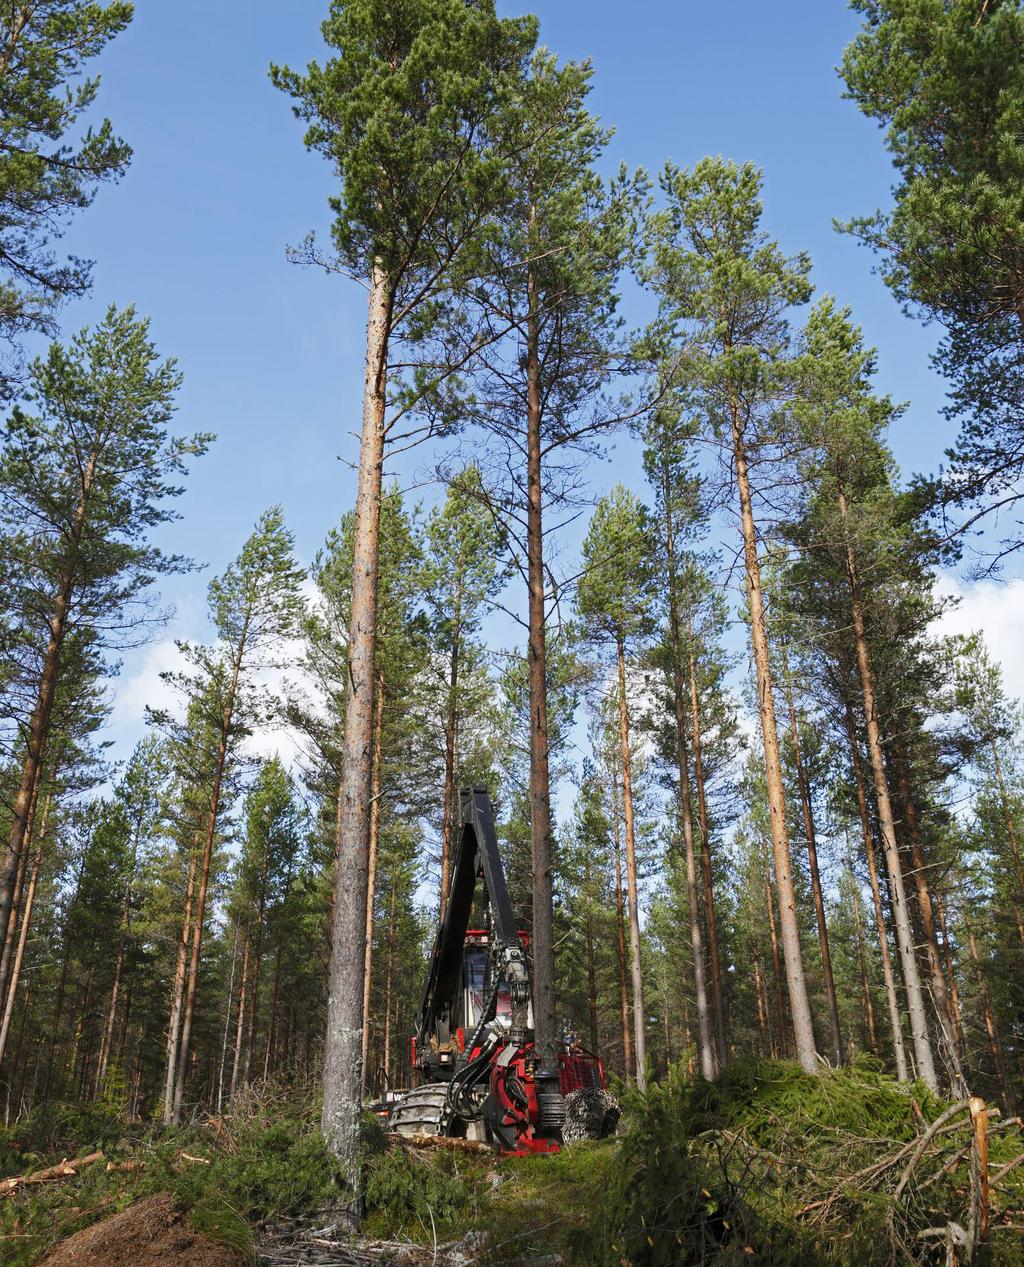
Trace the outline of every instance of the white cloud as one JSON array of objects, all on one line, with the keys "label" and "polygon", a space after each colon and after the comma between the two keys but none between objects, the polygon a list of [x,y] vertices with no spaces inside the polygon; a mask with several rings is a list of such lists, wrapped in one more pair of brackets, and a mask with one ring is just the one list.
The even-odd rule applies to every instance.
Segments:
[{"label": "white cloud", "polygon": [[936,587],[941,597],[959,600],[934,625],[935,632],[947,635],[981,633],[991,655],[1001,665],[1006,693],[1019,700],[1024,698],[1024,597],[1024,578],[1016,578],[1003,584],[988,580],[966,584],[954,575],[942,573]]}]

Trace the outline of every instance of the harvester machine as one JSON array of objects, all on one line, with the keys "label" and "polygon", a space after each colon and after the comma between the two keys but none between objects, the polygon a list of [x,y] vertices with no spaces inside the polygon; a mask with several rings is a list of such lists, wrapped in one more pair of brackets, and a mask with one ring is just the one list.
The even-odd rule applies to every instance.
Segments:
[{"label": "harvester machine", "polygon": [[556,1059],[544,1065],[535,1053],[532,997],[527,935],[516,927],[500,857],[490,801],[483,788],[462,792],[447,896],[422,992],[419,1026],[412,1043],[412,1066],[418,1086],[395,1097],[389,1108],[390,1129],[407,1136],[449,1136],[489,1142],[499,1151],[520,1154],[554,1152],[568,1139],[614,1134],[619,1116],[618,1105],[606,1090],[601,1059],[570,1041],[561,1042]]}]

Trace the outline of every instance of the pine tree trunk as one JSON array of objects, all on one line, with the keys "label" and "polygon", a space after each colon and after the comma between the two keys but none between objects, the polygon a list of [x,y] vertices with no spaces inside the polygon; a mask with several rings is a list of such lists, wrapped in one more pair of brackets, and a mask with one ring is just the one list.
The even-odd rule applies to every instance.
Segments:
[{"label": "pine tree trunk", "polygon": [[204,925],[210,875],[231,726],[248,633],[248,614],[243,620],[232,666],[232,675],[221,720],[216,760],[208,810],[204,849],[198,876],[190,962],[179,1046],[171,1112],[167,1123],[179,1123],[187,1073],[193,1017],[198,986]]},{"label": "pine tree trunk", "polygon": [[755,990],[757,1009],[760,1050],[762,1057],[766,1056],[775,1057],[775,1053],[767,1037],[765,1008],[763,994],[763,982],[759,959],[755,957],[753,965]]},{"label": "pine tree trunk", "polygon": [[1003,1047],[996,1025],[990,995],[983,971],[973,928],[965,913],[964,922],[971,957],[975,971],[985,1027],[995,1068],[1002,1092],[1004,1113],[1008,1116],[1016,1114],[1015,1101],[1012,1085],[1009,1079],[1003,1054]]},{"label": "pine tree trunk", "polygon": [[938,1084],[927,1025],[927,1020],[896,836],[895,823],[886,772],[880,727],[876,709],[875,683],[867,641],[862,604],[853,551],[847,528],[847,505],[844,493],[840,488],[838,502],[844,532],[847,576],[851,603],[851,613],[866,725],[869,754],[890,887],[890,896],[901,968],[905,986],[913,1047],[917,1072],[931,1090],[937,1092]]},{"label": "pine tree trunk", "polygon": [[182,928],[177,947],[175,970],[172,987],[172,998],[167,1037],[167,1049],[163,1103],[164,1122],[172,1121],[174,1090],[180,1046],[180,1028],[184,997],[189,945],[192,933],[192,914],[198,858],[196,850],[199,841],[195,841],[190,852],[185,904]]},{"label": "pine tree trunk", "polygon": [[844,1054],[839,1012],[817,853],[816,835],[809,783],[803,762],[801,742],[786,648],[784,644],[780,646],[790,721],[790,731],[808,858],[826,997],[828,1003],[833,1063],[838,1066],[843,1063]]},{"label": "pine tree trunk", "polygon": [[958,985],[952,957],[951,944],[948,932],[944,903],[941,891],[937,886],[934,893],[935,899],[935,910],[939,932],[941,936],[942,963],[945,977],[948,986],[951,1011],[954,1024],[957,1047],[961,1060],[965,1059],[966,1046]]},{"label": "pine tree trunk", "polygon": [[849,876],[851,887],[851,895],[859,974],[861,978],[861,988],[869,1050],[876,1055],[878,1048],[873,1001],[871,992],[860,896],[853,867],[851,854],[848,861]]},{"label": "pine tree trunk", "polygon": [[359,1200],[359,1131],[361,1110],[362,994],[363,958],[359,951],[365,946],[377,609],[381,488],[385,432],[387,353],[391,308],[389,280],[380,261],[375,263],[370,283],[359,474],[355,514],[353,574],[344,737],[337,820],[337,867],[333,915],[324,1069],[323,1131],[329,1146],[339,1159],[357,1207]]},{"label": "pine tree trunk", "polygon": [[[27,849],[33,799],[40,773],[58,681],[60,656],[66,632],[76,578],[69,570],[60,575],[49,624],[49,633],[33,709],[30,719],[20,781],[14,803],[8,847],[0,873],[0,942],[6,941],[13,905],[16,876],[20,860]],[[94,450],[88,457],[82,469],[82,488],[68,537],[69,554],[75,555],[80,547],[96,468],[97,454]]]},{"label": "pine tree trunk", "polygon": [[263,1073],[264,1079],[268,1078],[271,1070],[272,1055],[278,1040],[277,1019],[279,996],[281,956],[281,944],[279,939],[275,955],[275,967],[273,980],[267,1038],[265,1050]]},{"label": "pine tree trunk", "polygon": [[452,640],[450,652],[448,694],[445,727],[445,759],[441,855],[439,919],[443,920],[447,903],[455,806],[455,760],[461,639],[461,584],[456,587]]},{"label": "pine tree trunk", "polygon": [[633,1074],[633,1057],[629,1010],[625,940],[625,924],[622,877],[618,781],[617,772],[612,768],[612,813],[615,866],[616,923],[617,939],[616,944],[620,994],[620,1007],[623,1048],[623,1075],[628,1080]]},{"label": "pine tree trunk", "polygon": [[623,780],[623,808],[625,832],[631,984],[633,1000],[634,1038],[637,1088],[642,1091],[646,1089],[646,1043],[644,993],[641,953],[632,776],[632,758],[630,749],[629,714],[626,691],[624,645],[620,636],[617,645],[620,744]]},{"label": "pine tree trunk", "polygon": [[239,928],[235,923],[232,951],[229,987],[226,1004],[225,1019],[219,1066],[217,1100],[217,1111],[218,1115],[223,1111],[224,1099],[224,1087],[234,991],[239,937]]},{"label": "pine tree trunk", "polygon": [[235,1045],[229,1093],[229,1103],[233,1102],[244,1077],[244,1052],[247,1014],[246,1013],[249,988],[249,973],[251,940],[247,929],[244,934],[242,963],[239,992],[239,1000],[236,1027]]},{"label": "pine tree trunk", "polygon": [[[673,681],[673,696],[678,777],[678,811],[683,830],[688,909],[698,1030],[698,1052],[702,1075],[708,1081],[712,1081],[718,1072],[705,979],[705,967],[692,818],[692,803],[687,746],[687,701],[684,693],[674,526],[671,512],[668,476],[666,471],[663,484],[664,519],[669,608],[668,612]],[[624,693],[625,686],[622,648],[620,640],[619,653],[620,692]]]},{"label": "pine tree trunk", "polygon": [[1015,821],[1005,783],[997,744],[993,737],[991,745],[995,773],[999,790],[1007,836],[1010,847],[1018,894],[1017,900],[1013,902],[1014,916],[1019,939],[1024,943],[1024,872]]},{"label": "pine tree trunk", "polygon": [[710,838],[703,765],[702,736],[698,693],[697,666],[693,646],[693,633],[690,629],[689,672],[691,720],[693,743],[693,760],[697,802],[704,898],[705,927],[707,934],[711,975],[711,1000],[720,1068],[729,1061],[725,1017],[724,991],[715,908]]},{"label": "pine tree trunk", "polygon": [[13,959],[2,1021],[0,1025],[0,1062],[2,1062],[5,1051],[28,938],[46,829],[46,822],[49,805],[49,799],[43,815],[43,822],[38,835],[21,918],[16,950]]},{"label": "pine tree trunk", "polygon": [[598,1027],[597,996],[594,945],[593,910],[592,900],[588,895],[586,923],[587,987],[588,1014],[591,1051],[596,1054],[600,1049]]},{"label": "pine tree trunk", "polygon": [[818,1063],[804,971],[788,832],[784,786],[757,547],[756,532],[739,406],[732,403],[732,441],[740,503],[750,617],[764,754],[782,947],[797,1059],[805,1072],[818,1073]]},{"label": "pine tree trunk", "polygon": [[384,702],[384,682],[379,670],[376,676],[372,749],[371,801],[369,823],[367,889],[366,900],[366,925],[363,972],[361,1059],[362,1082],[361,1095],[365,1096],[367,1088],[374,936],[380,815],[380,804],[382,781],[382,745]]},{"label": "pine tree trunk", "polygon": [[[527,264],[528,312],[526,338],[527,500],[528,608],[529,641],[528,654],[530,718],[530,783],[533,931],[533,996],[536,1052],[542,1070],[557,1070],[558,1038],[556,1017],[552,855],[547,694],[545,585],[543,547],[543,497],[541,429],[542,415],[538,284],[535,264]],[[530,206],[530,240],[536,235],[536,207]]]},{"label": "pine tree trunk", "polygon": [[122,900],[121,923],[110,1002],[104,1027],[96,1073],[95,1094],[100,1094],[105,1080],[113,1042],[124,961],[131,920],[131,902],[141,829],[141,820],[136,820],[132,836],[132,847],[129,869]]},{"label": "pine tree trunk", "polygon": [[780,1053],[784,1058],[790,1055],[790,1029],[787,1023],[783,991],[783,976],[775,913],[775,901],[769,875],[766,868],[765,875],[765,892],[775,988],[775,999]]},{"label": "pine tree trunk", "polygon": [[898,1081],[908,1081],[908,1068],[902,1028],[901,1013],[891,961],[888,938],[863,772],[852,712],[847,703],[845,721],[869,878],[872,895],[882,968],[883,980],[889,1014],[890,1028]]},{"label": "pine tree trunk", "polygon": [[941,1049],[951,1084],[965,1095],[969,1092],[963,1079],[962,1060],[957,1040],[958,1019],[949,995],[924,857],[917,811],[910,788],[909,774],[905,757],[898,743],[894,746],[896,776],[910,842],[911,865],[910,876],[916,894],[921,925],[924,935],[926,956],[929,969],[931,994],[941,1043]]},{"label": "pine tree trunk", "polygon": [[10,916],[0,958],[0,999],[6,995],[15,940],[17,935],[18,909],[21,901],[34,828],[40,787],[42,779],[42,762],[37,769],[31,797],[28,818],[28,828],[17,869]]},{"label": "pine tree trunk", "polygon": [[395,925],[396,921],[396,884],[392,882],[389,895],[388,932],[388,949],[385,982],[383,1050],[383,1067],[386,1086],[389,1082],[391,1067],[391,1017],[396,931]]}]

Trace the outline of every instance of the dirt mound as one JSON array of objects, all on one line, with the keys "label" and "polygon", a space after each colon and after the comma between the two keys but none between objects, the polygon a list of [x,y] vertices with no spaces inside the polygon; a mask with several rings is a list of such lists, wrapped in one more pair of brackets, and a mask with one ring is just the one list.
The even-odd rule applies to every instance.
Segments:
[{"label": "dirt mound", "polygon": [[172,1194],[158,1194],[135,1203],[128,1208],[64,1240],[43,1261],[40,1267],[144,1267],[239,1267],[243,1260],[233,1250],[218,1244],[192,1229],[187,1216],[176,1209]]}]

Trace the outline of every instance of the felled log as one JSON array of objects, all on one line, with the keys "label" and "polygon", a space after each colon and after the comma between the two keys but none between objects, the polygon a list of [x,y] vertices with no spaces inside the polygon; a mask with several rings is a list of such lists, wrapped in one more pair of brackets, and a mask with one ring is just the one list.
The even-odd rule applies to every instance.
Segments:
[{"label": "felled log", "polygon": [[396,1132],[388,1132],[387,1137],[390,1142],[417,1148],[434,1148],[451,1149],[464,1152],[492,1154],[494,1150],[485,1142],[452,1137],[423,1134],[404,1135]]},{"label": "felled log", "polygon": [[79,1169],[103,1159],[104,1155],[101,1150],[72,1160],[64,1159],[56,1165],[24,1175],[10,1177],[0,1181],[0,1196],[5,1196],[23,1186],[33,1185],[67,1177],[73,1177]]}]

